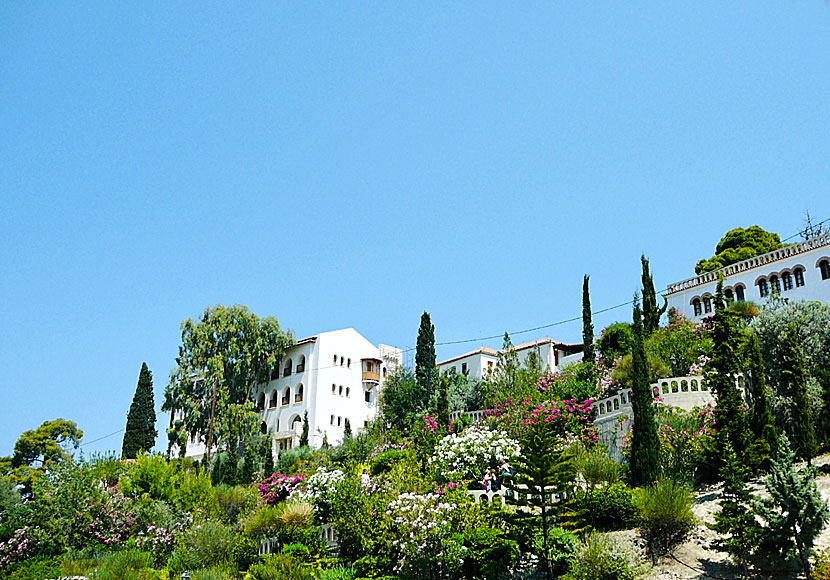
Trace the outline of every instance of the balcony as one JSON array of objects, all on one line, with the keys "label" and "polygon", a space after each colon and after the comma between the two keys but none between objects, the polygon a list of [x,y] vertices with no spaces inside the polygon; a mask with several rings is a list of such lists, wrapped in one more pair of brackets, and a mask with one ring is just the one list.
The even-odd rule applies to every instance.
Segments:
[{"label": "balcony", "polygon": [[380,380],[380,376],[379,373],[371,371],[362,371],[362,382],[369,382],[379,384]]}]

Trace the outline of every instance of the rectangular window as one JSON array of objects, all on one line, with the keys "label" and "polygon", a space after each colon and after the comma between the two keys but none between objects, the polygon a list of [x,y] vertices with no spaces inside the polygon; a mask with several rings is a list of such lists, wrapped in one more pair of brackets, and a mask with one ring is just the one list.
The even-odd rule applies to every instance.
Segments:
[{"label": "rectangular window", "polygon": [[803,270],[797,269],[794,273],[796,287],[803,287],[804,283]]},{"label": "rectangular window", "polygon": [[467,365],[467,363],[462,363],[462,375],[466,376],[468,372]]},{"label": "rectangular window", "polygon": [[711,313],[712,311],[711,299],[707,297],[708,298],[704,298],[704,309],[705,313]]},{"label": "rectangular window", "polygon": [[365,396],[365,402],[370,403],[371,403],[371,391],[365,391],[364,398]]}]

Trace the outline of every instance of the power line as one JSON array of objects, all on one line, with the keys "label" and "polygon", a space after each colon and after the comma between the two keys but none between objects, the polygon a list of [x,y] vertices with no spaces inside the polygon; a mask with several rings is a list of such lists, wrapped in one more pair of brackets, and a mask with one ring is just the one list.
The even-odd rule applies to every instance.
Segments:
[{"label": "power line", "polygon": [[106,439],[117,434],[125,431],[125,428],[122,428],[102,437],[100,437],[91,441],[85,442],[79,445],[79,447],[83,447],[87,445]]}]

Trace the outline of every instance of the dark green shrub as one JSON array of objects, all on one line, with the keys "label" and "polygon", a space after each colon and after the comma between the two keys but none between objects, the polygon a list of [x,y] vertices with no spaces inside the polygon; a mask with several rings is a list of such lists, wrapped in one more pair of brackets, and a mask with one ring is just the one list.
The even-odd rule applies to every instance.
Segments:
[{"label": "dark green shrub", "polygon": [[297,447],[285,451],[281,451],[275,468],[275,472],[279,472],[287,475],[295,472],[297,466],[302,462],[311,459],[314,452],[310,447]]},{"label": "dark green shrub", "polygon": [[405,453],[396,449],[390,449],[379,454],[373,458],[370,469],[371,475],[374,476],[391,471],[395,465],[405,457]]},{"label": "dark green shrub", "polygon": [[9,580],[41,580],[45,578],[58,578],[61,574],[58,559],[53,557],[42,556],[38,556],[21,562],[12,568],[3,572],[9,576],[3,576]]},{"label": "dark green shrub", "polygon": [[637,522],[637,510],[633,502],[633,491],[622,483],[619,483],[602,488],[577,491],[572,497],[570,507],[572,511],[578,513],[582,522],[594,530],[604,532],[632,528]]},{"label": "dark green shrub", "polygon": [[512,563],[519,555],[518,544],[514,541],[506,538],[503,531],[492,528],[473,528],[454,538],[465,547],[462,568],[463,577],[468,580],[496,578],[506,572]]},{"label": "dark green shrub", "polygon": [[309,569],[289,553],[282,553],[267,556],[262,563],[251,566],[248,571],[248,577],[252,580],[313,580],[313,575]]},{"label": "dark green shrub", "polygon": [[[571,564],[575,557],[578,540],[576,535],[568,531],[558,527],[553,527],[548,532],[548,540],[550,551],[550,556],[551,566],[554,577],[558,577],[567,572],[570,568]],[[541,531],[537,529],[533,544],[533,553],[539,556],[541,562],[543,558],[543,541]]]},{"label": "dark green shrub", "polygon": [[355,575],[359,578],[380,578],[386,576],[388,572],[392,570],[392,562],[387,558],[368,555],[360,558],[354,562]]},{"label": "dark green shrub", "polygon": [[638,489],[634,494],[634,503],[638,511],[638,523],[641,534],[646,541],[648,550],[654,564],[659,557],[668,553],[679,543],[684,540],[695,524],[695,518],[691,509],[694,502],[691,492],[683,485],[669,479],[663,479],[648,487]]},{"label": "dark green shrub", "polygon": [[311,554],[309,549],[307,546],[300,543],[292,543],[284,546],[281,551],[282,553],[289,554],[297,560],[301,562],[309,562],[311,559]]}]

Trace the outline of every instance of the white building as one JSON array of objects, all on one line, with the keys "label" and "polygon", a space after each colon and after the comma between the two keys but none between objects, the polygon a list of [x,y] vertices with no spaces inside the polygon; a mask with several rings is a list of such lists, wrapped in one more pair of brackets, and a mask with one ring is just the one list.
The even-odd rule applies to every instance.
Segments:
[{"label": "white building", "polygon": [[810,300],[830,302],[830,234],[824,234],[729,266],[669,285],[664,295],[670,308],[674,307],[680,313],[691,319],[699,319],[713,311],[713,301],[719,277],[724,276],[724,294],[727,299],[747,300],[763,304],[776,291],[785,300]]},{"label": "white building", "polygon": [[[251,393],[261,417],[260,432],[271,436],[275,452],[298,446],[302,430],[304,413],[308,412],[309,446],[320,447],[325,439],[335,445],[343,440],[346,420],[349,420],[352,432],[356,434],[376,415],[378,408],[378,395],[387,375],[402,365],[402,350],[384,345],[375,346],[355,330],[349,328],[318,334],[298,341],[287,350],[279,368],[273,371],[269,382],[254,388]],[[206,444],[189,440],[185,455],[198,459],[205,454]]]},{"label": "white building", "polygon": [[[513,346],[512,350],[516,352],[519,362],[524,363],[531,351],[535,353],[543,368],[554,372],[560,368],[581,360],[583,344],[566,344],[546,338]],[[476,350],[454,357],[438,363],[439,372],[444,372],[461,374],[477,380],[484,378],[498,366],[499,351],[488,347],[482,347]]]}]

